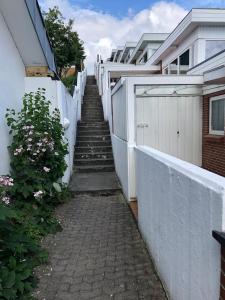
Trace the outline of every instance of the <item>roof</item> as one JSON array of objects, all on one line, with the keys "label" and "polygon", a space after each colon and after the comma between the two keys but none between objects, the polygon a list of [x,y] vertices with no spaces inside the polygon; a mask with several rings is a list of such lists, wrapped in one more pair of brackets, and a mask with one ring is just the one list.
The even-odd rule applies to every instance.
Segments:
[{"label": "roof", "polygon": [[116,53],[115,53],[113,61],[117,61],[120,55],[123,50],[123,46],[118,46],[116,50]]},{"label": "roof", "polygon": [[120,58],[119,62],[124,62],[125,59],[130,49],[135,49],[135,48],[137,44],[137,42],[126,42],[125,47],[124,45],[123,51]]},{"label": "roof", "polygon": [[15,43],[20,54],[25,66],[47,66],[51,72],[52,71],[57,75],[57,71],[54,54],[47,34],[42,15],[37,0],[16,0],[16,2],[13,0],[0,0],[0,10],[4,18],[6,23]]},{"label": "roof", "polygon": [[211,25],[216,26],[221,25],[225,25],[225,9],[207,9],[193,8],[186,16],[178,25],[163,43],[150,58],[146,64],[147,65],[156,64],[160,62],[164,57],[166,57],[171,50],[171,48],[176,47],[184,39],[194,30],[201,25]]},{"label": "roof", "polygon": [[137,59],[141,52],[145,49],[148,44],[152,42],[152,43],[157,42],[164,42],[164,41],[168,36],[170,34],[166,33],[144,33],[138,42],[135,49],[134,50],[128,62],[129,63],[131,63]]}]

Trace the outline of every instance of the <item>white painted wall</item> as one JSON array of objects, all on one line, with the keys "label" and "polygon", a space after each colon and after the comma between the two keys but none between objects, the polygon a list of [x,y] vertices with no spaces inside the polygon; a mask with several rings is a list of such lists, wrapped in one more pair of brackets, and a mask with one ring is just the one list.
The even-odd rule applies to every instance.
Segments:
[{"label": "white painted wall", "polygon": [[148,147],[141,146],[136,149],[136,172],[137,192],[139,212],[139,227],[150,251],[154,259],[157,269],[169,292],[171,299],[176,300],[219,300],[220,273],[220,246],[212,237],[212,230],[216,230],[221,231],[225,230],[225,213],[224,209],[225,201],[225,179],[217,175],[158,151]]},{"label": "white painted wall", "polygon": [[112,95],[112,106],[113,112],[112,110],[113,121],[112,119],[113,125],[113,133],[121,139],[125,141],[127,141],[127,110],[126,91],[126,85],[120,85],[120,86],[116,93]]},{"label": "white painted wall", "polygon": [[115,162],[115,166],[116,172],[120,181],[124,193],[127,199],[129,199],[129,187],[128,189],[129,181],[128,162],[128,151],[127,142],[123,140],[116,136],[117,135],[112,134],[111,136],[113,152]]},{"label": "white painted wall", "polygon": [[1,136],[0,151],[1,156],[0,165],[0,174],[8,174],[9,170],[10,160],[7,147],[11,141],[10,137],[8,133],[9,129],[6,123],[5,116],[7,108],[13,108],[18,111],[21,107],[22,101],[22,97],[24,93],[24,86],[25,68],[22,60],[14,42],[1,14],[0,12],[0,39],[1,43],[0,64],[1,69],[0,72],[0,138]]}]

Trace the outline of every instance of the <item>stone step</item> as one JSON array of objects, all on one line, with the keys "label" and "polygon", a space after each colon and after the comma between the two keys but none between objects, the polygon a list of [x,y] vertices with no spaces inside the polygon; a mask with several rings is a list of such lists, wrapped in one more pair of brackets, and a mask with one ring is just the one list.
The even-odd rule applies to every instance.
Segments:
[{"label": "stone step", "polygon": [[82,120],[78,122],[78,126],[81,127],[79,126],[84,127],[84,126],[89,127],[93,127],[95,128],[104,127],[108,126],[108,122],[104,121],[105,120],[98,122],[85,122]]},{"label": "stone step", "polygon": [[77,141],[76,146],[80,147],[84,147],[99,146],[99,147],[106,146],[111,146],[111,142],[110,140],[108,141]]},{"label": "stone step", "polygon": [[85,122],[95,123],[96,122],[100,122],[104,119],[102,118],[91,118],[85,117],[87,118],[83,118],[81,119]]},{"label": "stone step", "polygon": [[81,110],[82,116],[87,115],[95,116],[96,114],[96,116],[101,115],[103,115],[103,111],[99,109],[93,110],[85,109],[85,110],[83,109]]},{"label": "stone step", "polygon": [[85,173],[90,173],[94,172],[92,173],[99,172],[111,172],[115,171],[115,169],[114,165],[103,165],[97,166],[97,165],[95,166],[75,166],[75,170],[76,172]]},{"label": "stone step", "polygon": [[88,153],[82,152],[84,153],[79,153],[75,152],[75,156],[74,154],[75,159],[113,159],[113,157],[112,152],[100,152],[92,153]]},{"label": "stone step", "polygon": [[111,139],[110,135],[104,135],[100,136],[94,135],[96,136],[92,135],[94,136],[86,136],[78,135],[77,138],[77,142],[84,141],[88,142],[91,141],[111,141]]},{"label": "stone step", "polygon": [[114,162],[113,158],[99,159],[93,158],[95,159],[76,159],[75,161],[75,165],[78,166],[92,166],[99,165],[97,166],[104,165],[113,165],[114,163]]},{"label": "stone step", "polygon": [[87,146],[89,147],[83,146],[76,146],[75,149],[75,154],[88,153],[93,153],[91,154],[98,153],[112,153],[112,149],[111,145],[109,146]]},{"label": "stone step", "polygon": [[102,132],[106,131],[108,134],[109,130],[108,126],[90,126],[92,125],[83,126],[79,125],[78,128],[78,132],[93,132],[91,131],[95,132],[94,131],[98,132]]},{"label": "stone step", "polygon": [[109,135],[110,133],[108,129],[104,130],[105,129],[98,129],[90,128],[92,129],[84,128],[78,128],[78,136],[90,136],[97,135],[95,136]]}]

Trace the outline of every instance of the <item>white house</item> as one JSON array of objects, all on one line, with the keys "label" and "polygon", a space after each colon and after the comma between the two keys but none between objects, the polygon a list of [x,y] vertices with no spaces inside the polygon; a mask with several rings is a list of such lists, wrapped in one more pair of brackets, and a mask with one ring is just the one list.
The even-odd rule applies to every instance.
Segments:
[{"label": "white house", "polygon": [[[117,174],[123,187],[123,191],[128,201],[132,201],[136,198],[138,202],[139,214],[138,220],[140,229],[154,260],[158,271],[172,299],[179,300],[183,299],[216,300],[220,298],[220,281],[221,265],[220,246],[212,237],[212,230],[223,231],[225,228],[225,179],[215,173],[225,176],[224,118],[225,96],[225,9],[193,9],[164,41],[146,57],[146,46],[138,53],[138,44],[131,54],[128,64],[104,63],[96,66],[96,75],[105,115],[105,119],[109,121]],[[112,78],[118,80],[113,89],[108,89]],[[132,63],[138,64],[128,70]]]},{"label": "white house", "polygon": [[0,174],[7,174],[9,170],[10,161],[7,147],[10,143],[10,137],[8,133],[9,130],[5,121],[6,108],[12,108],[19,110],[22,104],[22,98],[25,92],[35,91],[39,88],[46,88],[46,96],[52,101],[52,106],[60,109],[62,123],[65,123],[67,127],[65,134],[69,142],[70,153],[66,158],[68,168],[64,177],[64,181],[68,182],[72,170],[73,150],[73,146],[75,142],[75,136],[77,112],[83,91],[75,89],[74,99],[73,99],[57,76],[57,72],[54,55],[50,44],[48,38],[40,10],[37,0],[17,0],[16,2],[12,0],[2,0],[0,3],[0,37],[1,47],[0,64],[1,68],[0,73],[0,100],[1,105],[0,114],[0,134],[1,138],[0,151],[1,155],[0,168]]}]

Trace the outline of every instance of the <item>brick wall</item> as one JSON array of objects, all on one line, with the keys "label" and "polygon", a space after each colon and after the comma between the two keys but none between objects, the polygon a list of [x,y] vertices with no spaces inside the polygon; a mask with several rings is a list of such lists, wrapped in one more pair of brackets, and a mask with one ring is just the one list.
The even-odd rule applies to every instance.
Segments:
[{"label": "brick wall", "polygon": [[211,94],[203,97],[203,142],[202,157],[203,161],[202,163],[202,167],[210,171],[218,174],[222,176],[225,176],[225,147],[224,136],[218,135],[210,135],[209,132],[209,105],[210,101],[208,100],[212,97],[217,96],[224,94],[225,94],[225,90],[217,93]]}]

